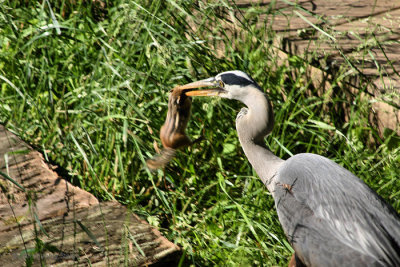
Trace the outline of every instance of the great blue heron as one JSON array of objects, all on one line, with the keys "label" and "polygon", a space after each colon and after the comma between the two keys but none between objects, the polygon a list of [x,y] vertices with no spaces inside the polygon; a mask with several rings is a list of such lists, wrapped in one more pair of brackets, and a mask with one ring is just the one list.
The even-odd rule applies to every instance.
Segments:
[{"label": "great blue heron", "polygon": [[[214,77],[188,84],[180,87],[187,90],[186,94],[190,96],[219,96],[225,98],[238,100],[245,104],[248,108],[242,108],[236,119],[236,127],[241,145],[248,159],[258,175],[273,196],[279,219],[285,233],[295,252],[290,263],[297,266],[400,266],[400,218],[396,211],[354,174],[332,161],[319,155],[307,153],[300,154],[293,156],[287,160],[280,159],[266,148],[264,137],[270,133],[273,127],[274,119],[271,103],[256,82],[248,75],[241,71],[229,71],[221,73]],[[214,88],[193,90],[201,87],[212,87]]]}]

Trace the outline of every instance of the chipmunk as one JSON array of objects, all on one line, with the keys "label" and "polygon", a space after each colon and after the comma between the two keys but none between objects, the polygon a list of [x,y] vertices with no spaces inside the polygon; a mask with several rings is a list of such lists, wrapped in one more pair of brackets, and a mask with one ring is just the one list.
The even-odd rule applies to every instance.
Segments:
[{"label": "chipmunk", "polygon": [[168,110],[165,122],[161,128],[160,133],[160,138],[164,148],[159,155],[152,158],[146,161],[148,168],[152,170],[164,167],[175,155],[178,148],[184,147],[193,144],[190,138],[186,135],[185,131],[191,114],[191,104],[192,102],[190,97],[186,96],[184,90],[175,87],[170,93],[168,103]]}]

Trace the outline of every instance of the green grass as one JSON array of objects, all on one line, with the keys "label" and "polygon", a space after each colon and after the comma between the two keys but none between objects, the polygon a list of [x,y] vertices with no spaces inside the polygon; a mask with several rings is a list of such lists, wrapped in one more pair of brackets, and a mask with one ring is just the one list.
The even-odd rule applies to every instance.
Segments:
[{"label": "green grass", "polygon": [[[200,7],[189,1],[111,1],[104,18],[99,16],[102,12],[94,8],[91,1],[59,1],[50,1],[53,18],[46,1],[33,1],[28,5],[23,1],[4,1],[0,6],[0,123],[43,152],[46,158],[67,170],[73,182],[103,200],[114,199],[128,206],[162,231],[165,236],[182,247],[189,263],[195,266],[222,265],[234,266],[265,265],[285,266],[292,252],[285,238],[274,209],[273,200],[248,163],[238,141],[234,121],[242,104],[219,99],[194,99],[193,114],[187,132],[194,139],[203,135],[206,140],[183,151],[163,170],[151,174],[144,167],[144,160],[154,155],[153,140],[159,143],[158,133],[166,115],[168,91],[176,85],[211,76],[224,70],[240,69],[249,73],[265,89],[274,105],[276,124],[274,131],[266,140],[271,150],[279,156],[286,159],[292,154],[307,152],[323,155],[342,165],[360,177],[400,212],[399,148],[393,134],[384,139],[380,138],[374,125],[369,124],[368,116],[371,104],[359,94],[353,95],[351,101],[341,85],[341,75],[332,81],[333,89],[318,95],[306,73],[307,64],[297,57],[291,57],[283,64],[277,64],[277,58],[271,45],[274,36],[267,21],[255,28],[257,9],[241,10],[243,18],[236,23],[244,29],[235,39],[223,24],[226,2],[202,3]],[[345,120],[343,105],[349,108],[349,121]],[[215,47],[223,54],[217,55]]]}]

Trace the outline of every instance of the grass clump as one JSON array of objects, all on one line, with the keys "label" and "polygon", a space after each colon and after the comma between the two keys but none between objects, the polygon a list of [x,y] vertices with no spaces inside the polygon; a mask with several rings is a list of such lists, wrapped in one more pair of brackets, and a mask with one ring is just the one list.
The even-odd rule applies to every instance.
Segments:
[{"label": "grass clump", "polygon": [[[346,94],[339,87],[340,81],[334,80],[332,90],[321,95],[317,93],[305,71],[307,64],[295,56],[279,65],[272,46],[273,34],[267,21],[255,28],[254,16],[223,1],[212,3],[177,1],[119,1],[106,2],[103,10],[92,1],[53,1],[31,2],[27,4],[23,1],[3,1],[0,12],[0,123],[43,152],[46,158],[67,170],[73,182],[104,200],[116,199],[144,217],[163,232],[168,238],[183,247],[189,263],[197,266],[210,265],[285,265],[292,252],[279,224],[272,198],[254,173],[239,145],[233,121],[242,104],[212,99],[195,99],[193,105],[193,114],[187,133],[194,138],[204,135],[205,141],[179,153],[177,157],[165,170],[150,174],[144,167],[144,160],[154,155],[153,140],[159,141],[158,132],[166,114],[168,91],[176,85],[212,76],[221,71],[239,69],[246,71],[265,89],[274,105],[277,126],[267,139],[270,149],[280,157],[287,158],[296,153],[307,152],[323,155],[342,165],[363,179],[399,211],[400,207],[399,196],[400,183],[397,179],[400,167],[399,148],[387,145],[389,141],[380,139],[375,128],[367,121],[370,104],[359,95],[353,96],[358,105],[351,108],[348,122],[338,105],[350,104]],[[241,19],[233,21],[245,30],[239,33],[226,26],[226,14],[234,18],[236,13],[242,14]],[[367,144],[372,137],[375,143]]]}]

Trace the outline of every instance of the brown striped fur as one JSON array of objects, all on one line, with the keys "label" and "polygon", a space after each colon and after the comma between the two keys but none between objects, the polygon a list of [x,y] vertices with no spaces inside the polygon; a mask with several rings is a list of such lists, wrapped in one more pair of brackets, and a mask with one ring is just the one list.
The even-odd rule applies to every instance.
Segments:
[{"label": "brown striped fur", "polygon": [[185,95],[184,91],[176,87],[170,92],[168,106],[168,110],[165,122],[161,128],[160,133],[160,138],[164,148],[159,155],[147,160],[147,166],[152,170],[158,169],[164,167],[175,155],[177,149],[183,147],[191,145],[192,142],[185,132],[191,113],[191,98]]}]

